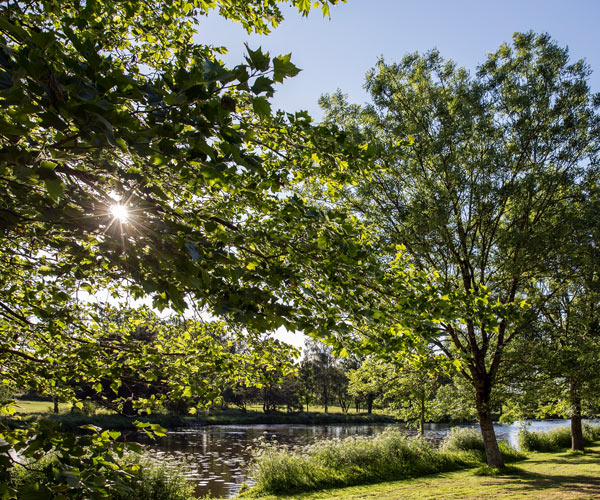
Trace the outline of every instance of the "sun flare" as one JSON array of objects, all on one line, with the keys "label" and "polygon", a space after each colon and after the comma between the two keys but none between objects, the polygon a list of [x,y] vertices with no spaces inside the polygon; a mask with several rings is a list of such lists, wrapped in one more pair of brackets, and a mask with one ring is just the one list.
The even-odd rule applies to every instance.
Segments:
[{"label": "sun flare", "polygon": [[122,223],[127,222],[129,216],[129,212],[126,206],[119,204],[115,204],[110,207],[110,211],[113,217],[117,220]]}]

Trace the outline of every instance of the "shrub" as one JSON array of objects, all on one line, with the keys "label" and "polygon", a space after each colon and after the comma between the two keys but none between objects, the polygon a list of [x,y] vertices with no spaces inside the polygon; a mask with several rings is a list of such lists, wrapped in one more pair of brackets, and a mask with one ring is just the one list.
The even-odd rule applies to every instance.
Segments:
[{"label": "shrub", "polygon": [[287,448],[274,445],[264,445],[255,452],[254,467],[255,491],[262,493],[277,493],[295,491],[302,491],[401,479],[457,469],[478,464],[479,457],[469,452],[437,451],[422,439],[410,438],[398,431],[388,430],[373,438],[365,437],[353,437],[342,440],[326,441],[310,446],[300,451],[290,452]]}]

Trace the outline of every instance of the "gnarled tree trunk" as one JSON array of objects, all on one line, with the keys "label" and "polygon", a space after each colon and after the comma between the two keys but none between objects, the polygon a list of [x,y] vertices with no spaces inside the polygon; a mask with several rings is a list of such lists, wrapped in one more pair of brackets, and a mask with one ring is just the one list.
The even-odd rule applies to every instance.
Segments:
[{"label": "gnarled tree trunk", "polygon": [[487,462],[490,467],[504,468],[504,461],[499,449],[493,425],[492,415],[490,409],[491,389],[491,385],[485,381],[474,381],[476,386],[476,405],[479,423],[481,430],[483,439]]}]

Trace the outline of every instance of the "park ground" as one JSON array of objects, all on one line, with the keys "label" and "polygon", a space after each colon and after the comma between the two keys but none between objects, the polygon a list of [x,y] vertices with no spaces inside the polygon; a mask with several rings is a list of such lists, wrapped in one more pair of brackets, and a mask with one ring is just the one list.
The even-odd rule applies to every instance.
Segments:
[{"label": "park ground", "polygon": [[463,499],[467,500],[492,499],[511,500],[515,499],[548,500],[600,499],[600,446],[597,442],[583,454],[563,453],[530,453],[526,460],[509,467],[506,472],[493,476],[478,475],[478,470],[473,469],[433,475],[419,478],[372,485],[334,489],[302,494],[285,496],[264,496],[261,500],[430,500]]}]

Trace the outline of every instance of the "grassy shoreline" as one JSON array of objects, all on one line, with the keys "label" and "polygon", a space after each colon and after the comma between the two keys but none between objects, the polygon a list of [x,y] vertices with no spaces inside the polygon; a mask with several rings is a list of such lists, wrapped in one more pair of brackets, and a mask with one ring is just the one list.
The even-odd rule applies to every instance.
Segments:
[{"label": "grassy shoreline", "polygon": [[200,412],[196,415],[179,415],[155,414],[132,417],[101,411],[93,415],[85,415],[79,412],[70,412],[66,405],[61,405],[60,412],[56,414],[51,412],[52,402],[18,401],[19,407],[17,413],[21,420],[11,419],[3,419],[15,426],[43,417],[60,423],[66,431],[76,431],[81,425],[94,425],[104,428],[121,431],[132,431],[136,430],[134,422],[139,421],[156,423],[167,429],[172,429],[184,427],[198,427],[218,425],[309,425],[346,424],[385,424],[400,423],[401,421],[391,415],[380,413],[345,413],[334,411],[327,413],[318,411],[289,413],[282,412],[266,413],[259,410],[215,409],[208,412]]},{"label": "grassy shoreline", "polygon": [[[471,469],[435,474],[422,477],[376,484],[324,490],[307,493],[284,495],[268,495],[257,497],[263,500],[363,500],[367,499],[388,500],[415,500],[454,499],[473,500],[490,498],[508,500],[518,499],[537,500],[553,499],[558,500],[591,499],[600,498],[600,444],[597,442],[588,448],[585,454],[575,454],[570,452],[552,453],[530,453],[527,459],[509,467],[504,471],[495,476],[479,476],[476,469]],[[246,493],[240,496],[247,498],[254,495]]]}]

